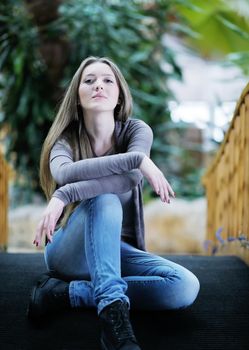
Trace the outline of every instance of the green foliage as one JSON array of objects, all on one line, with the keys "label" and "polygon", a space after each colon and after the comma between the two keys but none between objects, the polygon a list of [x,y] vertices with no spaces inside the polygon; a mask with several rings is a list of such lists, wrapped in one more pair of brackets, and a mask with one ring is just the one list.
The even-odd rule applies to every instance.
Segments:
[{"label": "green foliage", "polygon": [[46,79],[46,67],[40,54],[38,49],[39,45],[39,39],[37,31],[32,22],[23,4],[19,1],[2,1],[0,7],[0,66],[1,74],[0,79],[1,101],[1,108],[0,127],[9,126],[10,132],[6,140],[6,143],[8,160],[12,162],[18,171],[18,183],[21,185],[27,184],[36,189],[38,185],[38,161],[42,142],[48,130],[52,115],[52,110],[51,101],[49,93],[49,85]]},{"label": "green foliage", "polygon": [[156,154],[156,162],[167,178],[176,193],[177,197],[182,197],[195,198],[204,195],[204,189],[200,180],[204,172],[203,164],[204,162],[201,140],[191,140],[191,137],[187,136],[189,128],[198,132],[198,131],[194,126],[183,122],[177,123],[169,122],[160,125],[156,130],[157,137],[154,142],[154,150]]},{"label": "green foliage", "polygon": [[249,74],[248,61],[249,49],[248,45],[249,35],[249,5],[248,0],[211,0],[207,1],[197,0],[188,0],[195,7],[187,7],[180,4],[176,5],[177,10],[181,17],[181,23],[185,19],[190,32],[191,30],[199,35],[189,35],[185,36],[187,43],[198,51],[202,55],[207,58],[223,60],[228,64],[228,62],[237,64],[245,74]]},{"label": "green foliage", "polygon": [[140,5],[144,2],[128,1],[94,1],[74,0],[65,2],[60,8],[61,18],[55,23],[55,27],[64,29],[71,43],[74,54],[70,56],[71,63],[67,68],[65,74],[66,81],[70,79],[75,69],[79,64],[82,58],[90,55],[107,56],[113,59],[120,67],[131,88],[135,103],[135,115],[149,123],[152,127],[168,120],[169,116],[166,112],[165,106],[170,93],[167,88],[166,81],[168,74],[164,72],[161,65],[162,61],[171,61],[172,74],[180,76],[180,71],[173,59],[162,44],[162,36],[168,29],[167,14],[170,8],[166,1],[160,1],[156,7],[147,9]]}]

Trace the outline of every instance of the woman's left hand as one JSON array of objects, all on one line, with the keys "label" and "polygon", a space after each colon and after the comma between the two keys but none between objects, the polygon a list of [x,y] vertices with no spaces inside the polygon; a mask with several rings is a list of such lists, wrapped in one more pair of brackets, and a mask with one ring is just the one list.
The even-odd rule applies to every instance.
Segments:
[{"label": "woman's left hand", "polygon": [[37,226],[35,238],[33,242],[36,246],[40,246],[42,241],[43,235],[47,236],[49,242],[52,242],[52,237],[56,224],[62,213],[64,207],[64,203],[59,198],[53,197],[52,197],[47,206],[42,218]]},{"label": "woman's left hand", "polygon": [[139,168],[144,176],[146,177],[151,186],[154,190],[160,197],[163,202],[171,203],[170,202],[170,197],[171,195],[174,199],[175,198],[175,194],[173,190],[162,172],[154,163],[148,156],[145,156],[142,161]]}]

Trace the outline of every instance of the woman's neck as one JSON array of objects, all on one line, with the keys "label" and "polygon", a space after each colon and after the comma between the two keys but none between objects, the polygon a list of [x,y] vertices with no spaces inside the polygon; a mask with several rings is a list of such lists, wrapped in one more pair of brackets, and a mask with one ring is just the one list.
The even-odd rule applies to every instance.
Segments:
[{"label": "woman's neck", "polygon": [[84,122],[90,141],[93,152],[97,155],[101,155],[105,153],[113,146],[114,142],[114,129],[115,127],[114,116],[109,113],[102,112],[94,115],[84,114]]}]

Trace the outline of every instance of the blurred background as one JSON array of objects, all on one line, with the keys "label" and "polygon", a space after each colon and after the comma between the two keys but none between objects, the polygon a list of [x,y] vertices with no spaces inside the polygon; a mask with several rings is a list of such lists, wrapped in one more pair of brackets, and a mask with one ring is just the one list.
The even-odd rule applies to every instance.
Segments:
[{"label": "blurred background", "polygon": [[[64,0],[2,0],[0,6],[0,149],[2,163],[7,161],[8,183],[8,237],[5,247],[10,251],[37,251],[32,244],[35,228],[46,206],[45,198],[41,192],[38,175],[41,147],[53,120],[64,91],[81,61],[89,55],[110,57],[121,69],[130,87],[134,102],[134,117],[142,119],[152,127],[154,134],[152,158],[164,173],[176,193],[176,197],[169,206],[156,198],[148,184],[144,186],[145,219],[148,250],[160,253],[176,253],[201,254],[205,252],[206,232],[206,202],[202,177],[218,149],[230,124],[236,103],[248,80],[249,64],[249,0],[153,0]],[[1,178],[5,169],[1,166]]]}]

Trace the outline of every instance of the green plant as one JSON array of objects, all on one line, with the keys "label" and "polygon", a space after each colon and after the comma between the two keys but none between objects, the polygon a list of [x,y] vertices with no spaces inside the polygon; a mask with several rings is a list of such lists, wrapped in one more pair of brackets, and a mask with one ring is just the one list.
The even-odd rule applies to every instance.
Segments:
[{"label": "green plant", "polygon": [[1,52],[0,66],[1,74],[0,78],[1,104],[0,127],[8,126],[9,132],[6,138],[7,158],[16,168],[18,172],[17,181],[20,186],[25,186],[29,185],[32,188],[38,188],[38,182],[37,176],[38,170],[38,161],[42,142],[48,130],[52,117],[52,106],[48,79],[47,78],[46,66],[38,50],[39,44],[39,35],[36,27],[33,26],[31,18],[23,5],[18,1],[2,1],[0,7],[0,54]]},{"label": "green plant", "polygon": [[244,74],[248,75],[249,71],[248,64],[249,48],[248,50],[249,30],[249,5],[248,0],[211,0],[207,1],[197,0],[189,0],[192,6],[186,7],[180,3],[176,4],[176,8],[181,17],[181,23],[185,20],[189,29],[198,35],[184,35],[186,43],[196,50],[198,53],[207,59],[215,59],[221,62],[221,64],[235,64],[240,67]]}]

